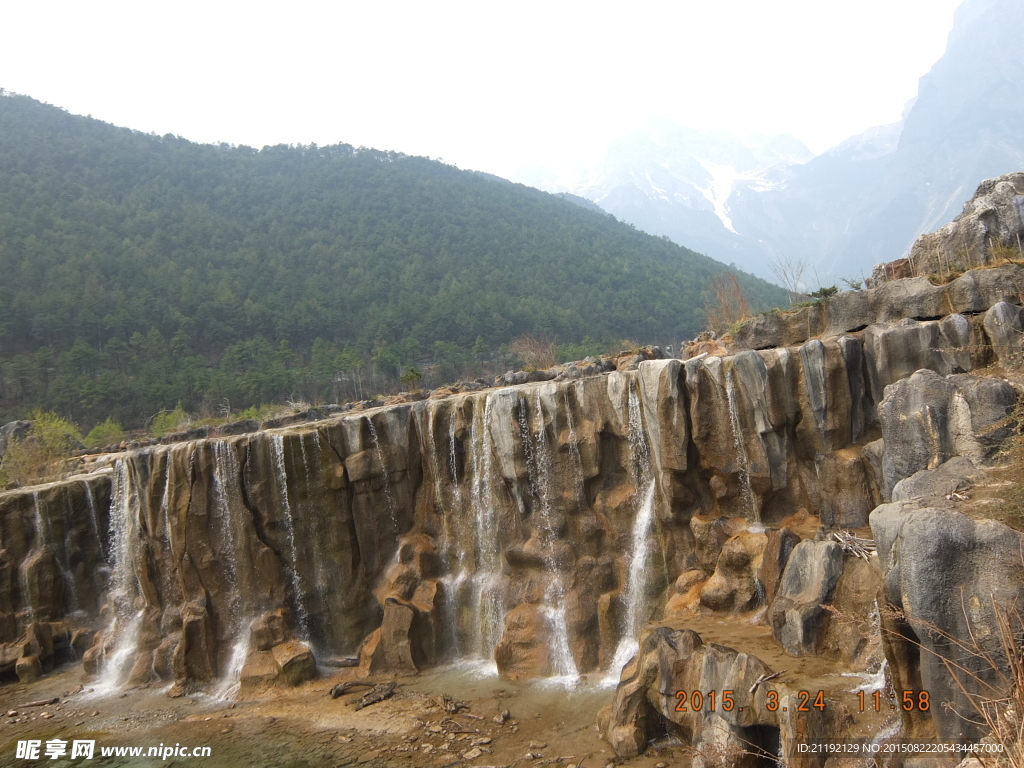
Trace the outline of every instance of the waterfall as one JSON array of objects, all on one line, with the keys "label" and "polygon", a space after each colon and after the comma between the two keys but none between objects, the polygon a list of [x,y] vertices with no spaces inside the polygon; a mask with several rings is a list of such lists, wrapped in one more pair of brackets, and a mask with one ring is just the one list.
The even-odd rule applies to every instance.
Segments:
[{"label": "waterfall", "polygon": [[285,515],[286,529],[290,554],[289,568],[295,601],[296,618],[302,639],[308,639],[309,633],[309,618],[304,602],[304,591],[301,577],[298,570],[295,540],[295,529],[289,497],[287,482],[287,476],[284,458],[283,436],[279,434],[274,434],[271,442],[282,507]]},{"label": "waterfall", "polygon": [[450,419],[448,433],[449,445],[449,458],[453,497],[456,507],[461,500],[461,492],[459,482],[457,467],[456,444],[457,443],[455,430],[456,414],[453,408]]},{"label": "waterfall", "polygon": [[448,574],[443,580],[448,588],[452,588],[455,579],[463,564],[459,546],[452,529],[452,519],[455,512],[446,502],[447,495],[444,483],[444,474],[439,463],[436,439],[435,420],[438,408],[434,408],[432,413],[426,406],[421,412],[425,427],[420,430],[427,440],[421,447],[421,452],[425,452],[430,461],[435,507],[441,526],[441,555],[447,569]]},{"label": "waterfall", "polygon": [[89,513],[90,521],[92,530],[97,542],[98,550],[102,559],[106,560],[107,554],[103,538],[100,534],[99,530],[99,526],[94,497],[91,485],[87,480],[83,480],[82,484],[85,490],[85,496]]},{"label": "waterfall", "polygon": [[[299,501],[296,512],[300,513],[305,512],[302,516],[308,527],[307,541],[311,544],[309,557],[314,582],[311,587],[321,610],[326,610],[326,594],[329,590],[329,580],[324,567],[323,547],[318,545],[322,528],[322,516],[318,514],[315,506],[311,508],[309,500],[315,498],[323,484],[319,476],[322,472],[322,463],[320,459],[320,440],[318,431],[302,432],[297,435],[302,463],[303,481],[305,488],[305,506]],[[309,454],[306,447],[306,437],[311,438],[315,444],[318,461],[314,464],[310,465]]]},{"label": "waterfall", "polygon": [[112,562],[110,601],[113,606],[112,620],[106,631],[106,637],[112,637],[112,642],[105,642],[103,647],[111,649],[109,655],[105,655],[99,680],[95,688],[98,693],[109,693],[119,689],[136,654],[144,610],[135,608],[135,599],[142,589],[137,576],[142,567],[139,538],[140,492],[130,459],[120,458],[115,461],[113,477],[109,524]]},{"label": "waterfall", "polygon": [[483,397],[484,408],[479,410],[480,399],[475,400],[470,442],[474,449],[472,466],[473,478],[471,501],[474,518],[475,549],[477,554],[476,568],[473,576],[474,652],[480,658],[491,660],[501,635],[504,621],[501,546],[498,534],[498,519],[495,499],[492,447],[488,437],[493,401],[489,394]]},{"label": "waterfall", "polygon": [[[541,538],[541,546],[551,578],[546,590],[543,611],[551,632],[551,644],[549,650],[554,676],[570,685],[574,685],[580,676],[570,647],[565,609],[565,585],[558,563],[554,562],[554,553],[556,538],[551,496],[552,487],[550,471],[554,458],[547,438],[542,403],[538,392],[536,399],[536,420],[535,447],[527,453],[529,464],[532,457],[531,480],[541,506],[537,511],[537,531]],[[526,399],[520,398],[520,421],[524,423],[524,413],[528,407]]]},{"label": "waterfall", "polygon": [[631,534],[631,543],[627,558],[626,582],[623,591],[624,628],[606,680],[617,684],[622,669],[639,648],[639,632],[647,617],[646,595],[649,581],[647,577],[649,554],[649,536],[654,517],[655,483],[651,468],[650,449],[644,429],[641,407],[635,386],[631,384],[628,395],[629,435],[632,468],[637,490],[634,496],[635,516]]},{"label": "waterfall", "polygon": [[[35,533],[34,538],[35,550],[42,550],[46,545],[50,545],[61,573],[68,612],[75,612],[79,607],[76,582],[70,571],[70,564],[67,554],[67,543],[66,538],[68,530],[66,510],[65,513],[64,540],[59,540],[54,534],[53,528],[42,512],[38,491],[33,491],[32,496],[33,500]],[[28,583],[26,572],[24,585],[27,589]]]},{"label": "waterfall", "polygon": [[35,538],[36,549],[41,549],[50,538],[48,527],[41,513],[39,501],[38,492],[32,492],[33,500],[35,533],[34,540]]},{"label": "waterfall", "polygon": [[226,700],[235,699],[240,689],[241,674],[249,651],[250,634],[247,630],[239,635],[234,643],[227,667],[219,685],[213,691],[214,697]]},{"label": "waterfall", "polygon": [[237,692],[242,668],[248,648],[249,636],[249,625],[253,617],[251,606],[243,604],[243,591],[238,582],[237,565],[241,560],[238,544],[238,526],[242,504],[236,485],[237,479],[240,475],[237,457],[233,446],[225,441],[213,441],[214,467],[213,489],[214,493],[214,508],[217,513],[219,532],[223,543],[217,558],[224,562],[229,587],[229,616],[230,630],[235,639],[231,658],[216,694],[222,698],[228,698]]},{"label": "waterfall", "polygon": [[215,509],[218,514],[218,522],[223,543],[222,550],[216,554],[224,561],[230,588],[230,610],[232,622],[237,625],[240,620],[240,596],[236,568],[238,556],[234,527],[235,519],[235,512],[232,507],[232,496],[228,490],[238,476],[237,460],[231,446],[222,440],[212,442],[214,458],[214,476],[212,485],[214,493]]},{"label": "waterfall", "polygon": [[[452,518],[458,512],[446,503],[447,493],[444,483],[445,475],[440,465],[437,448],[435,422],[441,404],[425,402],[413,411],[420,443],[420,453],[429,463],[429,477],[433,488],[434,508],[440,527],[438,539],[440,558],[444,565],[445,572],[440,579],[443,597],[441,621],[445,629],[453,658],[459,658],[461,654],[459,635],[459,609],[461,604],[460,593],[465,574],[461,549],[452,532]],[[378,456],[383,468],[383,454],[378,450]],[[370,434],[375,437],[375,431]]]},{"label": "waterfall", "polygon": [[579,450],[578,439],[575,429],[573,416],[568,395],[568,386],[563,391],[563,397],[567,422],[571,465],[570,469],[573,477],[577,503],[581,512],[586,508],[586,502],[582,458]]},{"label": "waterfall", "polygon": [[740,465],[739,472],[741,487],[747,512],[749,519],[756,523],[760,523],[760,512],[751,484],[749,473],[749,461],[741,430],[734,377],[732,367],[726,373],[726,391],[730,422],[734,446]]},{"label": "waterfall", "polygon": [[63,496],[65,502],[62,506],[63,535],[60,540],[57,555],[66,589],[67,601],[67,609],[69,613],[75,613],[81,608],[78,593],[78,582],[72,571],[69,553],[70,548],[69,541],[72,537],[74,525],[74,507],[71,493],[67,492]]},{"label": "waterfall", "polygon": [[622,669],[639,649],[639,633],[642,623],[643,604],[646,585],[645,574],[648,551],[648,536],[653,517],[655,489],[654,483],[649,483],[644,498],[634,522],[632,533],[632,546],[628,561],[627,579],[624,594],[624,612],[625,623],[622,635],[609,671],[609,680],[617,684]]},{"label": "waterfall", "polygon": [[366,420],[373,445],[381,468],[383,488],[391,520],[394,533],[396,536],[400,533],[397,519],[396,506],[390,485],[387,465],[381,443],[371,418],[367,415]]}]

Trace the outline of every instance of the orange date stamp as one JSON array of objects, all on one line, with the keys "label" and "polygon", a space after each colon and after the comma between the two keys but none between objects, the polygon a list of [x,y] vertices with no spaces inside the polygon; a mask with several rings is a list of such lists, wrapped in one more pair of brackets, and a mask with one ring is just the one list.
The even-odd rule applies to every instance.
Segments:
[{"label": "orange date stamp", "polygon": [[[899,693],[876,691],[869,693],[861,690],[856,693],[859,712],[872,711],[929,711],[931,704],[928,690],[913,691],[907,690]],[[745,708],[737,703],[734,690],[710,691],[694,691],[676,690],[675,695],[676,701],[675,712],[725,711],[741,711]],[[815,709],[822,711],[826,709],[828,701],[823,690],[813,691],[800,690],[795,692],[796,702],[792,705],[795,712],[809,712]],[[766,690],[764,705],[768,711],[788,711],[789,705],[783,704],[777,691]]]}]

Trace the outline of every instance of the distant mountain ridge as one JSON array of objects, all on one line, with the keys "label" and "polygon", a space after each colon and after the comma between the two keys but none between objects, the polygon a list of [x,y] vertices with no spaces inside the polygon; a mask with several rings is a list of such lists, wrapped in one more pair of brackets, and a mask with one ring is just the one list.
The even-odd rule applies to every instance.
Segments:
[{"label": "distant mountain ridge", "polygon": [[703,253],[763,275],[764,250],[735,231],[728,203],[736,188],[770,186],[776,183],[768,178],[772,168],[808,161],[812,154],[802,142],[790,136],[749,136],[742,139],[719,132],[707,132],[679,126],[665,119],[655,119],[610,146],[602,165],[560,176],[540,171],[521,175],[522,180],[549,191],[577,195],[598,203],[603,209],[649,233],[667,237]]},{"label": "distant mountain ridge", "polygon": [[[648,138],[638,134],[625,141],[630,147],[612,146],[604,168],[588,179],[579,179],[565,189],[599,202],[605,209],[653,234],[663,234],[684,245],[769,278],[768,259],[782,257],[804,261],[823,277],[867,276],[875,263],[905,256],[918,235],[935,230],[954,217],[982,180],[1024,168],[1024,58],[1019,53],[1018,31],[1024,27],[1024,4],[1017,0],[965,0],[956,13],[946,52],[924,77],[901,122],[869,129],[812,158],[779,151],[777,163],[749,169],[740,162],[742,151],[722,152],[718,172],[699,161],[710,156],[707,146],[723,147],[727,138],[705,134],[696,142],[685,129],[676,129],[675,144],[652,154]],[[675,152],[680,162],[665,162]]]}]

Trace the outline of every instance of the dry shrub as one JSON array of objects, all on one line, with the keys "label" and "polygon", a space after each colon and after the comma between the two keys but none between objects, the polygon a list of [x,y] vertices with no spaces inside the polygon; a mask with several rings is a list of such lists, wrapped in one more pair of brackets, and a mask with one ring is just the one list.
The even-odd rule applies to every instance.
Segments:
[{"label": "dry shrub", "polygon": [[538,370],[549,368],[556,364],[556,342],[545,337],[535,337],[527,333],[516,338],[511,345],[512,352],[520,359],[527,368]]},{"label": "dry shrub", "polygon": [[74,449],[80,447],[82,438],[77,426],[51,412],[37,410],[28,416],[32,425],[25,439],[12,441],[0,462],[0,484],[28,485],[56,479],[63,475],[63,459],[69,457]]},{"label": "dry shrub", "polygon": [[1021,645],[1024,620],[1017,608],[1000,605],[993,599],[992,604],[995,627],[994,637],[976,632],[964,606],[960,608],[968,622],[969,637],[959,638],[931,623],[910,618],[900,609],[890,605],[880,606],[881,614],[894,624],[910,626],[917,635],[926,632],[945,641],[947,649],[943,655],[897,631],[883,629],[899,641],[909,641],[923,653],[933,654],[944,665],[947,675],[969,703],[971,711],[960,711],[951,705],[945,705],[962,719],[988,732],[981,742],[998,745],[999,752],[981,752],[973,754],[984,768],[999,766],[1024,768],[1024,720],[1020,715],[1024,710],[1024,650]]},{"label": "dry shrub", "polygon": [[734,273],[723,273],[714,276],[711,281],[712,296],[705,304],[704,309],[708,328],[720,336],[734,329],[741,322],[751,317],[751,313],[743,291]]}]

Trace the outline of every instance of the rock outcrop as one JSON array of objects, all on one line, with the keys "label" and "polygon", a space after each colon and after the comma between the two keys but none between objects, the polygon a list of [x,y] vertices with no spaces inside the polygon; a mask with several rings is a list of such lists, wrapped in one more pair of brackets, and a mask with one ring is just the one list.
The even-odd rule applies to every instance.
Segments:
[{"label": "rock outcrop", "polygon": [[[102,596],[108,585],[106,577],[109,550],[106,541],[111,488],[107,474],[93,474],[62,482],[8,492],[2,496],[0,520],[0,671],[33,674],[37,666],[47,672],[56,664],[81,657],[83,637],[98,628]],[[32,656],[36,660],[18,665],[19,658]]]},{"label": "rock outcrop", "polygon": [[[1006,685],[1007,666],[1004,640],[999,624],[1000,614],[1017,638],[1021,630],[1019,608],[1024,599],[1023,534],[993,520],[974,520],[954,510],[920,506],[910,502],[895,502],[878,507],[870,517],[883,573],[882,636],[893,677],[893,688],[919,697],[924,691],[931,704],[924,712],[918,705],[903,713],[906,735],[950,741],[974,740],[984,734],[977,723],[981,702],[995,700]],[[1017,650],[1011,633],[1010,647]]]},{"label": "rock outcrop", "polygon": [[8,447],[12,441],[23,440],[28,435],[32,422],[20,420],[7,423],[0,427],[0,459],[6,454]]},{"label": "rock outcrop", "polygon": [[843,736],[848,715],[842,703],[834,700],[803,713],[798,712],[798,693],[775,681],[760,682],[773,673],[760,659],[717,644],[705,644],[697,633],[690,630],[670,630],[664,627],[654,630],[643,643],[638,654],[625,667],[612,704],[599,715],[598,726],[619,757],[630,758],[642,753],[651,739],[663,735],[674,736],[693,748],[694,765],[754,766],[768,761],[800,764],[807,759],[798,753],[797,744]]},{"label": "rock outcrop", "polygon": [[1024,173],[1017,172],[985,180],[978,187],[971,199],[966,202],[961,214],[935,232],[920,236],[912,247],[908,258],[876,266],[871,281],[876,285],[900,278],[969,270],[1006,257],[1024,258]]},{"label": "rock outcrop", "polygon": [[966,456],[979,461],[990,458],[1016,426],[1006,419],[1016,405],[1019,393],[1005,380],[961,374],[944,377],[930,370],[921,370],[886,388],[884,398],[879,405],[879,416],[885,448],[883,463],[883,497],[889,499],[897,483],[921,470],[934,469],[955,456]]},{"label": "rock outcrop", "polygon": [[[855,291],[842,291],[811,306],[784,311],[773,311],[749,320],[735,335],[732,346],[737,349],[762,349],[800,344],[811,338],[829,338],[859,331],[876,324],[897,324],[906,320],[922,322],[959,314],[969,318],[981,315],[1000,302],[1020,306],[1024,292],[1024,265],[1008,264],[988,269],[973,270],[943,285],[934,285],[925,277],[914,277],[880,284],[876,287]],[[919,353],[925,350],[906,350]]]}]

